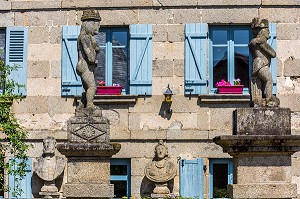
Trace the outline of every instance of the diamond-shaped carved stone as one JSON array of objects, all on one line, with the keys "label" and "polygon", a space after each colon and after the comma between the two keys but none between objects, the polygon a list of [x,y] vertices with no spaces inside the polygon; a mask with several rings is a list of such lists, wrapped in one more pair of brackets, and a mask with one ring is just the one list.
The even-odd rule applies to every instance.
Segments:
[{"label": "diamond-shaped carved stone", "polygon": [[74,134],[84,139],[89,141],[94,139],[106,133],[106,131],[101,130],[90,124],[87,124],[87,125],[80,127],[72,132]]}]

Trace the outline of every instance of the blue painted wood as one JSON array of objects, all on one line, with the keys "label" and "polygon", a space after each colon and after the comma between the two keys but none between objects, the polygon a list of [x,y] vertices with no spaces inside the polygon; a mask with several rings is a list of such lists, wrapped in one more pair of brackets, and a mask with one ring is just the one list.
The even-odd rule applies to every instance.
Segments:
[{"label": "blue painted wood", "polygon": [[[271,59],[270,69],[271,71],[273,82],[273,94],[277,94],[277,57]],[[272,47],[276,52],[277,50],[277,40],[276,27],[276,23],[269,23],[270,37],[268,41],[268,42]]]},{"label": "blue painted wood", "polygon": [[61,95],[64,96],[70,96],[81,95],[82,93],[82,83],[80,78],[77,74],[76,71],[76,67],[78,60],[77,40],[80,30],[80,26],[63,26],[62,33],[62,86]]},{"label": "blue painted wood", "polygon": [[6,44],[5,61],[7,65],[11,65],[12,66],[17,65],[19,70],[15,71],[14,71],[10,74],[9,78],[17,82],[18,84],[25,85],[25,88],[17,89],[17,87],[14,91],[14,93],[19,95],[26,96],[27,74],[27,70],[28,38],[28,28],[24,27],[7,27],[6,38]]},{"label": "blue painted wood", "polygon": [[152,25],[148,24],[135,24],[130,26],[130,94],[143,95],[152,95]]},{"label": "blue painted wood", "polygon": [[185,70],[184,68],[185,73],[184,78],[185,76],[185,94],[207,94],[207,62],[208,28],[208,24],[204,23],[194,23],[192,24],[186,24],[185,27]]},{"label": "blue painted wood", "polygon": [[232,160],[230,159],[210,159],[209,172],[209,194],[210,198],[213,198],[213,174],[213,165],[216,164],[228,164],[228,184],[233,184],[233,173]]},{"label": "blue painted wood", "polygon": [[186,160],[182,159],[180,162],[180,194],[182,197],[203,199],[204,197],[204,176],[203,165],[203,161],[202,157],[194,160]]},{"label": "blue painted wood", "polygon": [[110,175],[110,180],[113,181],[126,181],[127,183],[127,191],[126,189],[127,198],[130,198],[131,194],[131,163],[130,159],[111,159],[110,162],[111,165],[126,165],[127,171],[127,175]]},{"label": "blue painted wood", "polygon": [[[14,180],[15,178],[13,175],[9,174],[9,183],[8,181],[9,189],[9,198],[32,198],[32,160],[30,157],[26,162],[27,168],[26,166],[25,172],[26,170],[26,174],[23,179],[21,179],[18,183]],[[18,197],[12,195],[12,194],[14,187],[19,187],[23,190],[22,191],[21,195],[16,196]],[[15,159],[16,163],[20,163],[22,161],[19,159]],[[13,169],[16,170],[18,166],[14,166]],[[12,161],[11,159],[10,162]],[[15,176],[18,177],[20,176]]]}]

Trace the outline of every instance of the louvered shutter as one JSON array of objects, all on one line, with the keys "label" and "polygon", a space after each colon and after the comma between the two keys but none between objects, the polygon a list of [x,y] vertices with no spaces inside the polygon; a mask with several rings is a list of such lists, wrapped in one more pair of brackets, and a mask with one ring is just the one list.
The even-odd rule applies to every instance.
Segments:
[{"label": "louvered shutter", "polygon": [[62,33],[62,86],[61,90],[62,96],[72,96],[81,95],[82,93],[82,83],[80,78],[77,74],[76,71],[76,67],[78,60],[77,40],[80,32],[80,26],[63,26]]},{"label": "louvered shutter", "polygon": [[152,25],[148,24],[137,24],[135,25],[130,25],[130,94],[143,95],[152,95]]},{"label": "louvered shutter", "polygon": [[204,197],[204,176],[203,165],[203,161],[202,157],[194,160],[188,160],[182,159],[180,162],[180,196],[187,198],[196,198],[203,199]]},{"label": "louvered shutter", "polygon": [[[277,59],[276,57],[271,59],[270,69],[271,71],[273,82],[273,94],[277,94]],[[277,42],[276,27],[276,23],[269,23],[270,37],[268,41],[268,42],[275,51],[277,51]]]},{"label": "louvered shutter", "polygon": [[6,44],[5,61],[6,65],[10,65],[12,66],[16,65],[18,66],[18,70],[12,71],[12,72],[8,78],[9,78],[17,82],[17,83],[25,86],[25,88],[19,88],[21,89],[16,88],[14,91],[14,95],[15,94],[26,96],[27,72],[27,63],[28,33],[28,29],[25,27],[7,27],[6,38]]},{"label": "louvered shutter", "polygon": [[[9,198],[32,198],[32,160],[33,159],[29,158],[26,163],[27,166],[25,170],[26,173],[23,179],[19,180],[18,183],[15,180],[15,178],[19,178],[19,176],[16,176],[9,174]],[[21,195],[15,196],[13,196],[14,187],[15,188],[17,188],[18,187],[22,189],[22,191]],[[21,160],[17,159],[16,158],[16,163],[20,163]],[[16,170],[18,169],[17,166],[14,166],[13,169]]]},{"label": "louvered shutter", "polygon": [[185,27],[185,76],[185,94],[207,94],[207,58],[208,24],[204,23],[194,23],[192,24],[186,24]]}]

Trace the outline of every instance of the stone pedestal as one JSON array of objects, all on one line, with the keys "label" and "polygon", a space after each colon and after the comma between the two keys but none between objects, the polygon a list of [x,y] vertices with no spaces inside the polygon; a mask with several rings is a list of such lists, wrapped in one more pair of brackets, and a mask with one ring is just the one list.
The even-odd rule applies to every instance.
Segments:
[{"label": "stone pedestal", "polygon": [[120,150],[121,145],[117,143],[109,143],[109,122],[107,118],[102,117],[101,110],[97,109],[77,109],[75,116],[68,121],[68,142],[57,145],[58,150],[67,157],[67,181],[63,188],[63,196],[69,199],[76,198],[90,199],[100,198],[102,199],[114,197],[114,188],[112,184],[110,184],[110,158]]},{"label": "stone pedestal", "polygon": [[270,199],[281,198],[293,198],[297,196],[297,189],[296,184],[291,184],[291,155],[300,150],[300,136],[291,135],[290,128],[290,110],[277,108],[250,108],[248,109],[238,109],[235,113],[235,128],[232,136],[219,136],[212,139],[215,143],[223,147],[223,151],[233,156],[233,185],[228,185],[229,197],[237,199],[256,198],[266,198]]}]

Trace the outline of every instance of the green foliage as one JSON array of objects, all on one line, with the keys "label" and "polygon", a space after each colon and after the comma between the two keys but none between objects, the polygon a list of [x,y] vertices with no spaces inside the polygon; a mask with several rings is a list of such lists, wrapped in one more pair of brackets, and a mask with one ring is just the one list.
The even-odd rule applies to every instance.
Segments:
[{"label": "green foliage", "polygon": [[[18,65],[12,66],[13,67],[4,64],[3,60],[0,60],[0,88],[2,92],[2,95],[0,95],[0,138],[1,142],[0,147],[0,167],[8,172],[7,174],[15,176],[15,187],[10,190],[14,197],[20,196],[22,191],[18,182],[25,176],[25,168],[27,167],[26,162],[28,159],[26,152],[29,148],[30,145],[26,144],[25,140],[28,134],[20,125],[14,115],[11,109],[11,106],[14,100],[18,100],[22,96],[14,94],[14,89],[19,89],[24,86],[19,84],[13,80],[10,80],[8,77],[12,72],[18,69]],[[4,180],[3,172],[0,172],[0,189],[8,192],[8,187],[3,184]],[[5,161],[6,153],[10,153],[15,159],[9,162]],[[18,161],[15,161],[16,158]],[[2,54],[0,51],[0,55]]]}]

